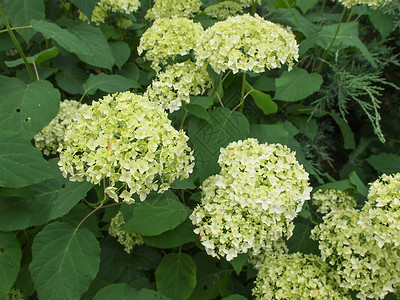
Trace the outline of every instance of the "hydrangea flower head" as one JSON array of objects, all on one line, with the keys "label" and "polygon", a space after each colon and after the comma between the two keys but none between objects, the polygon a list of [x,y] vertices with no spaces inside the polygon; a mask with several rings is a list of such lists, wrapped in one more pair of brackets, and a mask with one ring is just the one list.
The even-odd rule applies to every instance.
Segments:
[{"label": "hydrangea flower head", "polygon": [[[97,24],[104,23],[108,16],[109,11],[129,14],[133,12],[137,11],[140,5],[140,0],[100,0],[95,7],[92,13],[91,19],[90,21]],[[79,18],[85,21],[89,21],[86,15],[81,12]]]},{"label": "hydrangea flower head", "polygon": [[203,61],[208,62],[217,73],[223,72],[229,69],[236,73],[240,71],[251,71],[257,73],[270,69],[279,68],[283,64],[287,63],[290,70],[298,56],[298,46],[293,33],[289,30],[279,25],[263,19],[257,15],[253,17],[248,14],[230,17],[226,20],[215,23],[212,27],[208,28],[200,38],[195,50],[196,59],[203,64]]},{"label": "hydrangea flower head", "polygon": [[379,208],[374,208],[368,204],[360,211],[355,209],[335,210],[323,217],[324,222],[312,230],[312,238],[318,240],[322,258],[335,268],[338,275],[338,281],[341,287],[358,291],[357,297],[361,299],[372,298],[383,299],[386,294],[394,291],[394,288],[400,284],[400,259],[399,255],[400,237],[400,212],[386,211]]},{"label": "hydrangea flower head", "polygon": [[[253,3],[260,4],[261,4],[262,1],[260,0],[230,0],[239,4],[243,7],[248,7],[252,5]],[[226,2],[228,1],[222,0],[218,1],[221,3]]]},{"label": "hydrangea flower head", "polygon": [[373,206],[380,207],[385,209],[394,210],[400,210],[400,173],[389,175],[384,174],[370,185],[368,196],[368,202]]},{"label": "hydrangea flower head", "polygon": [[65,134],[64,143],[59,147],[60,155],[59,167],[64,176],[71,175],[70,180],[83,181],[84,179],[95,184],[99,183],[104,179],[109,180],[109,186],[105,189],[108,196],[116,201],[120,198],[129,203],[135,202],[130,196],[136,192],[143,201],[151,190],[162,192],[168,189],[173,181],[178,177],[187,178],[194,168],[192,151],[187,144],[188,138],[183,131],[178,131],[173,128],[166,112],[160,107],[146,98],[129,92],[125,92],[106,96],[98,101],[94,101],[91,106],[86,106],[81,109],[81,117],[69,127]]},{"label": "hydrangea flower head", "polygon": [[214,5],[209,6],[205,8],[204,13],[210,17],[219,20],[226,20],[229,16],[233,16],[238,15],[243,13],[243,6],[240,4],[236,2],[230,1],[225,1]]},{"label": "hydrangea flower head", "polygon": [[183,102],[190,103],[190,95],[196,96],[203,93],[210,86],[211,80],[210,76],[205,66],[197,66],[194,62],[186,61],[185,62],[168,65],[164,72],[159,72],[148,88],[145,94],[150,100],[158,103],[163,107],[171,112],[179,109],[182,103]]},{"label": "hydrangea flower head", "polygon": [[383,6],[387,4],[393,0],[339,0],[340,4],[341,3],[348,8],[350,8],[360,4],[360,5],[363,4],[367,5],[371,8],[373,9],[377,9],[378,7]]},{"label": "hydrangea flower head", "polygon": [[59,146],[63,141],[66,128],[73,122],[78,119],[80,114],[79,111],[82,105],[78,102],[73,100],[65,100],[60,103],[60,109],[56,117],[40,132],[34,136],[34,142],[36,147],[43,151],[44,154],[47,155],[56,154]]},{"label": "hydrangea flower head", "polygon": [[292,221],[301,209],[304,201],[310,199],[311,188],[309,187],[308,174],[296,159],[295,154],[288,148],[279,144],[258,144],[257,139],[247,139],[247,140],[230,143],[226,148],[222,148],[218,163],[221,167],[221,172],[206,179],[202,185],[202,197],[201,202],[194,210],[190,217],[192,223],[196,226],[195,233],[200,234],[200,240],[208,254],[214,256],[224,256],[229,261],[241,253],[247,253],[250,249],[252,254],[257,255],[265,249],[270,248],[272,243],[279,240],[283,237],[290,237],[294,227]]},{"label": "hydrangea flower head", "polygon": [[146,15],[146,19],[154,20],[157,19],[162,18],[179,17],[192,18],[196,13],[200,12],[200,8],[203,3],[199,0],[155,0],[152,9],[148,10]]},{"label": "hydrangea flower head", "polygon": [[312,197],[314,205],[318,207],[316,211],[325,214],[333,210],[342,209],[355,208],[357,205],[355,198],[348,192],[334,189],[329,189],[323,190],[321,189],[314,193]]},{"label": "hydrangea flower head", "polygon": [[141,235],[136,233],[130,232],[125,231],[121,229],[125,224],[125,221],[121,212],[118,212],[111,220],[109,230],[109,234],[114,237],[116,237],[119,243],[124,246],[124,250],[128,253],[130,253],[135,246],[144,244],[144,241]]},{"label": "hydrangea flower head", "polygon": [[173,59],[178,55],[184,55],[189,54],[196,44],[198,39],[203,32],[203,28],[199,23],[195,23],[190,19],[179,17],[173,17],[168,19],[166,18],[157,19],[150,28],[145,31],[140,40],[140,43],[137,49],[140,56],[143,51],[147,51],[143,57],[147,60],[153,61],[151,67],[158,72],[160,69],[159,65],[165,63],[168,57]]},{"label": "hydrangea flower head", "polygon": [[256,299],[327,299],[335,300],[342,299],[351,299],[351,297],[345,294],[345,291],[338,286],[334,279],[334,275],[327,264],[319,257],[311,254],[294,253],[292,254],[281,254],[269,256],[259,271],[255,282],[255,286],[252,291]]}]

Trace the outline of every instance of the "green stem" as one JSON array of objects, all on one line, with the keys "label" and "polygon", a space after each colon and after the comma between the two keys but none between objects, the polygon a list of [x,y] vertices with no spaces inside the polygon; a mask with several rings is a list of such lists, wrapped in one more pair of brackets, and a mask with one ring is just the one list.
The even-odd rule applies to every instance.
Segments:
[{"label": "green stem", "polygon": [[350,21],[353,13],[356,7],[357,6],[353,6],[353,7],[346,21],[346,23]]},{"label": "green stem", "polygon": [[243,112],[244,102],[245,96],[246,80],[246,71],[243,71],[242,80],[241,98],[240,107],[240,112]]},{"label": "green stem", "polygon": [[[27,26],[11,27],[11,30],[15,30],[22,29],[32,28],[32,25],[27,25]],[[8,32],[8,29],[2,29],[4,30],[0,30],[0,34],[6,32]]]},{"label": "green stem", "polygon": [[257,0],[253,0],[252,3],[252,10],[251,15],[254,16],[256,12],[257,8]]},{"label": "green stem", "polygon": [[25,66],[32,81],[34,81],[36,80],[34,75],[31,69],[24,53],[18,41],[15,36],[9,23],[5,15],[5,13],[1,4],[0,5],[0,13],[3,19],[4,23],[11,38],[14,44],[22,58],[24,62]]},{"label": "green stem", "polygon": [[285,5],[287,6],[295,21],[298,26],[299,24],[299,22],[295,14],[287,0],[284,0]]},{"label": "green stem", "polygon": [[346,11],[346,7],[344,7],[335,33],[330,43],[327,48],[324,52],[320,62],[319,66],[317,70],[317,73],[320,73],[324,64],[324,61],[325,59],[328,55],[337,36],[342,22]]},{"label": "green stem", "polygon": [[325,5],[326,4],[326,0],[323,0],[322,6],[321,9],[321,15],[324,11]]}]

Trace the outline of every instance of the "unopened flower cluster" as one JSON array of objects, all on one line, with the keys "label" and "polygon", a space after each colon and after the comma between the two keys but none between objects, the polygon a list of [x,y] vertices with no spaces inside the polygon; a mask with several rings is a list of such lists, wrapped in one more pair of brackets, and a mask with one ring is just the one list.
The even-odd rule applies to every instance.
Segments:
[{"label": "unopened flower cluster", "polygon": [[173,181],[178,177],[187,178],[194,168],[192,151],[187,144],[188,138],[183,131],[178,131],[174,129],[166,113],[163,109],[146,98],[129,92],[125,92],[106,96],[98,101],[94,101],[91,106],[81,108],[81,117],[66,131],[64,143],[60,147],[60,157],[59,166],[64,176],[71,175],[70,180],[81,181],[85,179],[95,184],[99,183],[104,179],[109,180],[109,185],[106,189],[108,196],[116,201],[120,198],[129,203],[135,202],[130,196],[136,192],[143,201],[151,190],[162,192],[168,189]]},{"label": "unopened flower cluster", "polygon": [[199,23],[195,23],[190,19],[179,17],[174,17],[169,19],[165,18],[157,19],[150,28],[147,29],[140,39],[140,43],[137,49],[140,56],[143,51],[146,51],[144,59],[152,61],[151,67],[158,72],[160,69],[159,65],[167,63],[167,58],[175,59],[179,55],[184,55],[189,54],[196,44],[198,39],[203,32],[203,28]]},{"label": "unopened flower cluster", "polygon": [[279,254],[269,256],[259,271],[255,282],[255,286],[252,291],[256,299],[268,300],[277,299],[329,299],[333,300],[344,299],[351,299],[351,297],[346,295],[345,291],[338,286],[334,279],[334,275],[330,270],[328,265],[320,257],[310,254],[295,253],[291,254]]},{"label": "unopened flower cluster", "polygon": [[[133,12],[137,11],[140,5],[140,0],[100,0],[95,7],[92,13],[91,19],[90,21],[97,24],[105,22],[108,16],[109,11],[129,14]],[[87,16],[80,12],[80,18],[85,21],[89,21],[88,20]]]},{"label": "unopened flower cluster", "polygon": [[190,95],[196,96],[203,93],[210,85],[211,79],[205,66],[197,66],[194,62],[186,61],[185,62],[168,65],[164,72],[159,72],[148,88],[145,94],[151,101],[159,103],[163,108],[167,109],[171,112],[179,109],[183,102],[190,103]]},{"label": "unopened flower cluster", "polygon": [[42,131],[35,135],[34,140],[35,146],[43,151],[44,154],[47,155],[56,154],[59,146],[63,141],[66,128],[73,122],[78,119],[80,115],[79,110],[82,105],[78,102],[73,100],[65,100],[60,103],[60,107],[59,111],[57,115]]},{"label": "unopened flower cluster", "polygon": [[236,2],[230,1],[225,1],[214,5],[208,6],[208,7],[204,9],[204,13],[210,17],[219,20],[226,20],[228,17],[238,15],[243,13],[243,6],[240,4]]},{"label": "unopened flower cluster", "polygon": [[329,189],[325,190],[319,190],[313,194],[312,198],[313,200],[313,204],[318,207],[316,211],[325,214],[326,214],[333,210],[355,208],[357,204],[355,199],[349,192],[333,189]]},{"label": "unopened flower cluster", "polygon": [[144,244],[143,237],[139,234],[125,231],[121,229],[125,224],[125,221],[123,216],[121,212],[118,212],[111,220],[109,230],[109,234],[114,237],[116,237],[119,243],[124,246],[124,250],[128,253],[130,253],[135,246]]},{"label": "unopened flower cluster", "polygon": [[192,18],[196,13],[200,12],[200,8],[203,3],[199,0],[155,0],[153,7],[149,10],[146,15],[146,19],[154,20],[157,19],[162,18],[179,17]]},{"label": "unopened flower cluster", "polygon": [[[318,240],[322,258],[335,268],[339,277],[340,286],[359,291],[357,297],[361,299],[371,298],[382,299],[387,293],[392,292],[400,283],[400,211],[395,203],[399,193],[390,194],[390,187],[398,188],[397,174],[389,180],[386,176],[371,184],[370,196],[372,197],[361,210],[352,209],[342,210],[335,210],[323,217],[324,222],[312,230],[312,238]],[[385,192],[389,192],[392,201],[387,201]],[[379,207],[383,202],[385,206]],[[385,188],[381,183],[385,182]],[[371,203],[376,204],[375,208]]]},{"label": "unopened flower cluster", "polygon": [[12,288],[9,292],[5,299],[6,300],[25,300],[24,295],[20,289],[18,289]]},{"label": "unopened flower cluster", "polygon": [[288,148],[279,144],[258,144],[257,139],[247,139],[247,140],[230,143],[226,148],[222,148],[218,163],[221,167],[221,172],[206,179],[202,185],[202,197],[201,202],[194,210],[190,217],[192,223],[196,226],[195,233],[200,234],[200,240],[209,255],[218,257],[223,255],[229,261],[241,253],[250,252],[256,256],[264,250],[271,247],[271,243],[279,240],[283,237],[290,237],[294,227],[292,221],[301,209],[304,201],[310,199],[311,188],[309,187],[308,174],[296,159],[295,154]]},{"label": "unopened flower cluster", "polygon": [[[261,4],[261,0],[230,0],[239,4],[243,7],[248,7],[252,5],[253,3],[260,4]],[[219,1],[221,3],[226,2],[228,1]]]},{"label": "unopened flower cluster", "polygon": [[378,7],[383,6],[387,4],[393,0],[339,0],[340,4],[341,3],[348,8],[354,7],[354,6],[363,4],[367,5],[371,8],[373,9],[377,9]]},{"label": "unopened flower cluster", "polygon": [[283,64],[287,63],[290,70],[298,56],[298,47],[295,37],[291,31],[279,25],[263,19],[256,15],[255,17],[245,14],[245,15],[230,17],[226,20],[215,23],[212,27],[208,28],[201,37],[195,49],[196,59],[202,63],[205,61],[209,63],[216,73],[220,73],[229,69],[236,73],[240,71],[250,71],[258,73],[270,69],[279,68]]}]

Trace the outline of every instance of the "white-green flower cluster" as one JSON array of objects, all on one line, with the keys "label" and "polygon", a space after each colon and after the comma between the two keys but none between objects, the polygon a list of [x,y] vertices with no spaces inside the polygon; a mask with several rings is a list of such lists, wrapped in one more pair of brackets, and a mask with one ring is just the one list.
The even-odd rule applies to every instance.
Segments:
[{"label": "white-green flower cluster", "polygon": [[258,299],[266,300],[273,299],[314,299],[318,300],[323,299],[331,300],[346,299],[352,299],[337,284],[334,279],[334,275],[327,264],[321,258],[311,254],[294,253],[292,254],[281,254],[269,256],[259,271],[255,282],[255,286],[252,291],[254,296]]},{"label": "white-green flower cluster", "polygon": [[355,198],[348,192],[334,189],[330,189],[324,190],[321,189],[314,193],[312,197],[314,205],[318,207],[317,212],[324,214],[326,214],[333,210],[355,208],[357,205]]},{"label": "white-green flower cluster", "polygon": [[389,292],[393,292],[395,287],[399,286],[400,282],[400,216],[399,211],[386,211],[380,208],[373,208],[368,202],[361,211],[354,209],[336,210],[323,217],[324,222],[312,230],[312,238],[318,240],[322,258],[335,268],[339,277],[338,281],[341,287],[358,291],[357,297],[361,299],[371,298],[382,299]]},{"label": "white-green flower cluster", "polygon": [[370,185],[368,196],[369,203],[373,206],[379,207],[383,209],[392,210],[400,210],[400,173],[389,175],[384,174],[378,179],[372,183]]},{"label": "white-green flower cluster", "polygon": [[211,79],[209,74],[205,66],[199,66],[190,61],[184,61],[186,62],[168,65],[164,72],[159,72],[148,88],[144,95],[148,97],[151,101],[159,103],[163,108],[167,109],[171,112],[179,109],[182,103],[183,102],[190,103],[190,95],[196,96],[203,93],[206,89],[210,87]]},{"label": "white-green flower cluster", "polygon": [[136,192],[143,201],[152,190],[162,192],[168,189],[173,181],[178,177],[187,178],[194,168],[192,151],[187,144],[188,138],[183,131],[178,131],[173,128],[166,112],[161,107],[144,97],[128,92],[124,92],[106,96],[98,101],[94,101],[91,106],[81,107],[81,117],[68,128],[65,134],[64,142],[60,147],[60,157],[59,166],[64,176],[71,175],[70,180],[81,181],[85,179],[97,185],[104,179],[108,179],[110,185],[105,189],[108,196],[116,201],[120,198],[129,203],[135,202],[130,196]]},{"label": "white-green flower cluster", "polygon": [[135,246],[144,244],[144,241],[141,235],[136,233],[130,232],[125,231],[120,229],[125,225],[125,221],[123,216],[121,212],[118,212],[111,220],[109,230],[109,234],[114,237],[116,237],[119,243],[124,246],[124,250],[128,253],[130,253]]},{"label": "white-green flower cluster", "polygon": [[292,221],[301,209],[305,200],[310,199],[311,188],[309,187],[308,174],[296,159],[295,154],[288,148],[279,144],[258,144],[257,139],[247,139],[247,140],[230,143],[226,148],[222,148],[218,163],[221,167],[221,172],[206,179],[202,185],[202,197],[201,202],[194,210],[190,217],[192,223],[196,226],[195,233],[200,234],[200,241],[209,255],[218,257],[223,255],[229,261],[241,253],[250,252],[256,256],[265,249],[271,248],[271,244],[283,237],[290,237],[294,227]]},{"label": "white-green flower cluster", "polygon": [[203,3],[199,0],[155,0],[153,7],[148,11],[146,15],[146,19],[154,20],[157,19],[162,18],[179,17],[192,18],[196,13],[200,12],[200,8]]},{"label": "white-green flower cluster", "polygon": [[[105,22],[108,16],[109,11],[129,14],[133,12],[137,11],[140,5],[140,0],[100,0],[95,7],[92,13],[91,19],[90,21],[97,24]],[[79,18],[85,21],[89,21],[86,15],[81,12]]]},{"label": "white-green flower cluster", "polygon": [[283,64],[287,63],[290,70],[298,56],[298,45],[292,32],[278,24],[265,20],[258,16],[252,16],[246,14],[244,15],[230,17],[226,20],[215,23],[212,27],[208,28],[200,38],[195,50],[196,59],[202,63],[204,61],[208,62],[217,73],[223,72],[229,69],[236,73],[240,71],[250,71],[258,73],[270,69],[279,68]]},{"label": "white-green flower cluster", "polygon": [[228,17],[233,16],[239,15],[243,13],[243,6],[240,4],[236,2],[230,1],[225,1],[214,5],[208,6],[210,7],[205,8],[204,13],[210,17],[219,20],[226,20]]},{"label": "white-green flower cluster", "polygon": [[266,246],[259,254],[255,255],[250,252],[248,256],[248,262],[252,265],[255,270],[259,270],[262,268],[264,268],[265,264],[268,260],[271,255],[276,255],[287,254],[289,250],[284,240],[282,239],[278,239],[280,240],[275,241],[270,244],[266,245]]},{"label": "white-green flower cluster", "polygon": [[383,6],[387,4],[393,0],[337,0],[341,3],[348,8],[354,7],[354,6],[363,4],[367,5],[371,8],[373,9],[377,9],[378,7]]},{"label": "white-green flower cluster", "polygon": [[166,63],[168,57],[169,58],[173,59],[178,55],[184,55],[189,54],[196,44],[198,39],[203,32],[202,24],[196,23],[189,19],[180,17],[174,17],[169,19],[165,18],[157,19],[150,28],[145,31],[140,40],[140,43],[137,49],[140,56],[143,51],[147,51],[143,57],[147,60],[153,61],[151,67],[158,72],[160,69],[159,65]]},{"label": "white-green flower cluster", "polygon": [[43,151],[44,154],[47,155],[56,154],[58,149],[59,145],[63,142],[66,128],[73,122],[79,118],[80,114],[79,110],[82,105],[78,102],[73,100],[65,100],[60,103],[60,108],[58,113],[56,117],[43,129],[39,133],[34,136],[34,142],[36,147]]},{"label": "white-green flower cluster", "polygon": [[[243,7],[248,7],[252,5],[253,3],[260,4],[261,4],[262,1],[260,0],[230,0],[239,4]],[[222,2],[221,0],[218,2],[222,3],[224,2],[228,2],[224,0]]]}]

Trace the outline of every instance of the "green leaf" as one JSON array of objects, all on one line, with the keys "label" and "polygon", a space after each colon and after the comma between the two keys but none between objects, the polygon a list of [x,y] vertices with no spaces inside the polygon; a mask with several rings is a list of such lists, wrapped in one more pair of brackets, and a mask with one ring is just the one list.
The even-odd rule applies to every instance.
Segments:
[{"label": "green leaf", "polygon": [[159,291],[168,297],[175,300],[186,300],[190,296],[196,285],[196,265],[193,260],[188,254],[182,253],[172,253],[165,256],[155,272],[156,286]]},{"label": "green leaf", "polygon": [[67,299],[65,300],[79,299],[82,294],[86,291],[98,272],[100,259],[100,250],[99,243],[91,232],[86,229],[79,229],[75,232],[75,228],[66,223],[55,222],[48,225],[35,237],[32,248],[32,262],[30,266],[30,270],[38,295],[38,299],[58,300]]},{"label": "green leaf", "polygon": [[220,147],[226,147],[230,142],[245,139],[248,137],[249,129],[249,124],[246,118],[239,112],[232,112],[226,108],[217,108],[208,113],[211,115],[211,121],[209,122],[201,120],[195,118],[190,120],[188,134],[193,144],[194,154],[196,163],[194,170],[195,176],[199,177],[201,181],[218,172],[220,168],[217,162],[220,152]]},{"label": "green leaf", "polygon": [[[43,62],[48,60],[58,55],[58,49],[57,47],[53,47],[48,49],[47,49],[40,52],[32,56],[28,57],[26,57],[27,61],[32,64],[34,63],[38,65]],[[5,64],[9,67],[16,67],[16,66],[24,64],[24,62],[22,58],[12,61],[5,61]]]},{"label": "green leaf", "polygon": [[50,122],[57,114],[59,109],[60,93],[57,89],[55,89],[49,81],[41,80],[26,84],[19,79],[0,76],[0,95],[7,95],[0,103],[0,128],[18,133],[22,137],[30,139]]},{"label": "green leaf", "polygon": [[[67,214],[81,199],[85,197],[87,193],[91,188],[92,184],[85,182],[69,182],[67,178],[60,182],[55,179],[51,179],[30,187],[34,198],[18,197],[6,197],[0,194],[0,214],[3,216],[0,219],[0,230],[8,231],[24,229],[31,226],[36,226],[44,224],[51,220]],[[34,173],[27,169],[23,169],[28,174]],[[48,167],[47,174],[51,175],[51,171]]]},{"label": "green leaf", "polygon": [[319,90],[321,85],[323,81],[322,76],[316,73],[309,73],[305,70],[297,67],[294,67],[292,71],[289,72],[285,71],[282,73],[281,77],[276,79],[275,83],[276,87],[276,92],[274,100],[280,100],[286,102],[293,102],[301,100],[306,98],[314,93]]},{"label": "green leaf", "polygon": [[122,229],[128,231],[136,232],[142,235],[149,236],[158,235],[166,231],[174,229],[185,220],[188,214],[184,206],[173,193],[166,193],[161,195],[154,193],[148,196],[144,202],[138,203],[133,206],[131,218],[126,218],[125,213],[124,216],[126,223]]},{"label": "green leaf", "polygon": [[245,296],[237,294],[232,294],[234,295],[231,295],[227,297],[222,298],[222,300],[247,300],[247,298]]},{"label": "green leaf", "polygon": [[[44,19],[45,15],[45,6],[43,0],[4,0],[4,8],[6,16],[10,23],[13,27],[26,26],[30,25],[30,21],[34,19]],[[18,30],[18,34],[22,36],[27,43],[28,43],[34,34],[34,30],[29,28],[25,29]]]},{"label": "green leaf", "polygon": [[320,27],[316,25],[303,16],[297,9],[293,8],[287,9],[289,8],[281,8],[273,12],[273,16],[276,18],[276,22],[283,25],[290,26],[293,31],[298,31],[304,34],[307,38],[311,38],[316,35],[320,29]]},{"label": "green leaf", "polygon": [[351,180],[345,179],[347,180],[336,181],[332,182],[319,186],[314,189],[314,191],[321,189],[333,189],[342,190],[353,189],[354,187],[350,181]]},{"label": "green leaf", "polygon": [[114,56],[115,60],[115,65],[120,69],[126,62],[129,58],[131,51],[128,44],[124,42],[120,41],[115,41],[111,43],[110,42],[110,46]]},{"label": "green leaf", "polygon": [[258,107],[263,111],[265,115],[276,113],[278,111],[278,107],[276,103],[273,102],[271,96],[260,91],[254,89],[251,85],[246,82],[246,93],[249,93]]},{"label": "green leaf", "polygon": [[180,180],[180,178],[178,178],[172,183],[171,187],[174,189],[195,189],[196,187],[196,186],[193,181],[189,178],[188,179]]},{"label": "green leaf", "polygon": [[315,6],[318,2],[318,0],[296,0],[296,6],[300,9],[303,14],[303,15],[309,10]]},{"label": "green leaf", "polygon": [[[367,48],[361,41],[358,36],[359,36],[358,26],[358,22],[350,22],[346,23],[341,23],[339,31],[330,51],[331,54],[336,52],[339,49],[356,46],[373,67],[377,67],[376,62]],[[318,34],[318,39],[317,44],[324,49],[326,49],[330,43],[332,38],[335,34],[338,24],[329,25],[323,26],[321,30]]]},{"label": "green leaf", "polygon": [[74,53],[78,55],[92,55],[91,50],[87,47],[86,43],[82,43],[79,38],[70,32],[66,29],[63,29],[56,24],[42,20],[37,21],[32,19],[31,24],[34,30],[41,32],[43,36],[47,39],[52,39],[54,40],[67,51]]},{"label": "green leaf", "polygon": [[87,79],[87,74],[81,69],[74,66],[71,66],[57,73],[55,77],[57,84],[60,88],[68,93],[73,94],[78,94],[82,95],[84,92],[83,85]]},{"label": "green leaf", "polygon": [[372,155],[365,160],[376,170],[382,173],[388,174],[396,173],[400,172],[400,156],[398,155],[386,153],[382,153],[377,155]]},{"label": "green leaf", "polygon": [[169,299],[157,291],[147,289],[143,289],[139,291],[125,283],[119,283],[117,284],[112,284],[105,287],[99,291],[93,299],[94,300],[107,300],[112,299],[125,300],[129,300],[133,299],[138,300],[167,300]]},{"label": "green leaf", "polygon": [[[2,130],[0,130],[0,186],[5,187],[21,187],[40,182],[53,177],[48,162],[43,157],[40,151],[31,144],[30,141],[26,140],[15,133]],[[0,219],[3,220],[5,215]]]},{"label": "green leaf", "polygon": [[211,299],[215,299],[219,294],[217,284],[221,276],[222,270],[217,267],[218,260],[214,258],[209,256],[204,252],[197,252],[193,257],[193,259],[196,264],[197,270],[196,275],[197,283],[189,299],[192,300]]},{"label": "green leaf", "polygon": [[296,223],[294,231],[292,237],[287,241],[287,245],[289,249],[289,253],[293,253],[300,252],[307,254],[318,254],[318,243],[311,239],[310,236],[312,228],[308,225],[301,223]]},{"label": "green leaf", "polygon": [[382,37],[382,40],[385,40],[390,34],[393,31],[394,27],[394,18],[392,15],[383,13],[381,11],[374,9],[368,8],[368,16],[370,20],[374,27],[378,30]]},{"label": "green leaf", "polygon": [[89,53],[85,53],[84,51],[76,53],[81,60],[93,66],[104,68],[111,70],[115,62],[114,56],[110,46],[108,43],[106,38],[100,28],[90,25],[86,23],[81,24],[73,27],[69,30],[74,36],[78,38],[79,42],[79,46],[89,49]]},{"label": "green leaf", "polygon": [[0,232],[0,291],[0,299],[5,299],[9,291],[12,287],[14,283],[17,278],[20,266],[22,255],[21,247],[14,233],[8,233]]},{"label": "green leaf", "polygon": [[198,105],[204,107],[202,108],[209,109],[213,104],[213,99],[212,97],[204,96],[191,96],[190,99],[190,104]]},{"label": "green leaf", "polygon": [[368,192],[368,188],[367,187],[362,181],[355,171],[354,171],[349,174],[349,178],[350,182],[354,185],[359,193],[364,196],[367,197]]},{"label": "green leaf", "polygon": [[240,254],[230,262],[234,269],[237,275],[240,273],[243,267],[247,262],[248,255],[247,253],[244,253]]},{"label": "green leaf", "polygon": [[92,14],[92,13],[95,7],[99,1],[97,0],[71,0],[71,2],[75,4],[81,12],[87,16],[90,21]]},{"label": "green leaf", "polygon": [[143,239],[146,244],[153,247],[165,249],[168,248],[173,248],[181,246],[187,243],[195,241],[198,239],[197,235],[193,233],[194,227],[188,218],[184,222],[173,229],[156,236],[143,236]]},{"label": "green leaf", "polygon": [[141,245],[143,246],[136,246],[133,250],[131,254],[131,257],[130,266],[136,270],[140,270],[139,271],[143,270],[145,271],[154,269],[159,265],[161,260],[161,256],[157,250],[152,248],[145,245]]},{"label": "green leaf", "polygon": [[355,142],[354,135],[350,127],[347,123],[343,118],[341,118],[339,114],[333,111],[332,110],[329,114],[334,120],[339,127],[343,137],[344,143],[344,148],[348,150],[355,150],[356,146]]},{"label": "green leaf", "polygon": [[[57,219],[57,220],[61,222],[68,223],[74,227],[78,226],[82,220],[93,211],[85,203],[79,203],[72,207],[72,208],[67,214]],[[98,221],[96,214],[92,214],[86,218],[84,222],[81,224],[81,228],[85,228],[92,232],[96,237],[103,237],[103,236],[99,228]]]},{"label": "green leaf", "polygon": [[259,90],[265,92],[275,91],[275,79],[271,77],[269,77],[265,75],[260,75],[257,80],[253,85],[253,88],[257,90]]},{"label": "green leaf", "polygon": [[185,106],[185,110],[197,117],[204,120],[210,121],[211,119],[210,115],[206,109],[202,106],[195,104],[190,103]]},{"label": "green leaf", "polygon": [[87,80],[83,85],[85,92],[90,95],[94,94],[98,89],[108,93],[123,92],[128,90],[131,88],[140,88],[137,82],[133,80],[128,79],[120,75],[116,75],[114,74],[110,75],[108,74],[102,73],[97,75],[90,74]]}]

